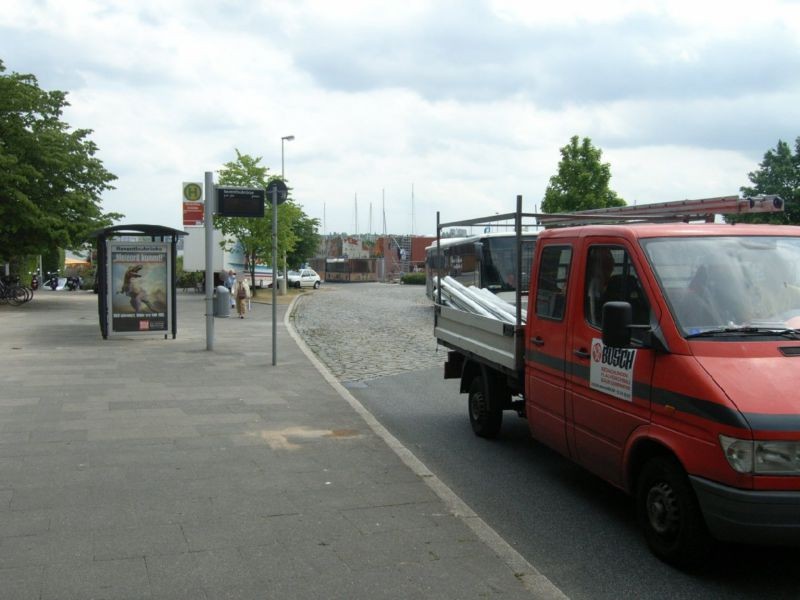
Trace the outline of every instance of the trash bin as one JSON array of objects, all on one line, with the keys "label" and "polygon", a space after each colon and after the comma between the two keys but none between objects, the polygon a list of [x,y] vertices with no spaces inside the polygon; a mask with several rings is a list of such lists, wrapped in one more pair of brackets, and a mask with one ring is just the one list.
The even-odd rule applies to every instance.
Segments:
[{"label": "trash bin", "polygon": [[231,300],[230,297],[230,290],[224,286],[218,286],[216,290],[213,313],[215,317],[230,317]]}]

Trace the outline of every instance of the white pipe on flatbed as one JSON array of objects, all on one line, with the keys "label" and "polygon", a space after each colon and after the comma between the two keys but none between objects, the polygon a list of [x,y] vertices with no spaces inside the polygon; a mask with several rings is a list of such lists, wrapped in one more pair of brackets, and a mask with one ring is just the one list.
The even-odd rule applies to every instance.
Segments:
[{"label": "white pipe on flatbed", "polygon": [[502,306],[497,303],[493,302],[487,297],[482,297],[481,299],[484,304],[487,308],[491,307],[491,310],[501,315],[503,320],[513,323],[516,321],[516,315],[512,311],[507,308]]},{"label": "white pipe on flatbed", "polygon": [[[494,306],[508,314],[514,323],[516,322],[516,309],[513,304],[511,304],[504,300],[485,288],[475,288],[476,293],[479,293],[482,299],[486,302]],[[521,318],[523,322],[527,320],[527,311],[520,308]]]},{"label": "white pipe on flatbed", "polygon": [[[461,310],[502,321],[511,324],[516,324],[516,309],[513,305],[503,300],[485,288],[467,287],[451,277],[447,276],[442,279],[440,285],[438,278],[434,278],[434,282],[441,287],[443,302]],[[521,321],[526,321],[527,311],[521,310]]]},{"label": "white pipe on flatbed", "polygon": [[480,307],[486,314],[479,312],[477,313],[506,322],[515,323],[516,319],[515,315],[510,315],[497,307],[485,301],[480,293],[478,293],[477,288],[467,287],[450,277],[446,277],[443,281],[443,291],[448,289],[456,291],[460,296],[458,297],[470,300],[474,305]]},{"label": "white pipe on flatbed", "polygon": [[493,314],[471,298],[468,294],[464,293],[455,286],[465,287],[449,277],[445,277],[441,282],[442,292],[445,292],[455,300],[469,307],[469,311],[482,316],[493,317]]}]

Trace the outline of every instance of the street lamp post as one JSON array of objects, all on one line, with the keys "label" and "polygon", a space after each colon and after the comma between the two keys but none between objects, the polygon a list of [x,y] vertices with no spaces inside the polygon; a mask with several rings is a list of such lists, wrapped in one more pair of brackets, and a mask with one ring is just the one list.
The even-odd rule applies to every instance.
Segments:
[{"label": "street lamp post", "polygon": [[281,139],[281,175],[282,179],[285,179],[284,168],[284,142],[291,141],[295,139],[295,135],[290,135],[288,136],[283,136]]},{"label": "street lamp post", "polygon": [[[281,136],[281,179],[285,182],[284,153],[284,146],[285,142],[295,140],[295,135]],[[285,295],[287,293],[288,283],[288,273],[286,261],[286,253],[284,252],[283,260],[284,272],[284,277],[280,285],[281,293]]]}]

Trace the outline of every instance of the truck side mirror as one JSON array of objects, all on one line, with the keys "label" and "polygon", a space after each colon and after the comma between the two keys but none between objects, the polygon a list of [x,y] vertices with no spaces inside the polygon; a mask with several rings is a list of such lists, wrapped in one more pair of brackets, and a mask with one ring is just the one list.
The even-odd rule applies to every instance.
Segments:
[{"label": "truck side mirror", "polygon": [[602,310],[602,339],[604,344],[611,347],[630,347],[631,337],[632,309],[630,303],[618,301],[609,301],[604,304]]}]

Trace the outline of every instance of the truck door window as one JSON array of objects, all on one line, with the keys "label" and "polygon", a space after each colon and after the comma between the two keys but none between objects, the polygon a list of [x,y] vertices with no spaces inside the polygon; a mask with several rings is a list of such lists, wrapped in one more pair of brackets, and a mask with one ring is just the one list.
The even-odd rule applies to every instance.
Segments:
[{"label": "truck door window", "polygon": [[591,246],[587,256],[587,269],[585,281],[585,318],[593,326],[600,328],[602,324],[602,306],[609,301],[625,301],[631,304],[634,324],[649,324],[650,319],[648,303],[641,286],[639,278],[627,252],[623,248],[611,246]]},{"label": "truck door window", "polygon": [[536,303],[537,316],[550,319],[563,320],[566,302],[566,290],[572,255],[572,249],[567,246],[549,246],[542,249],[540,270],[537,282]]}]

